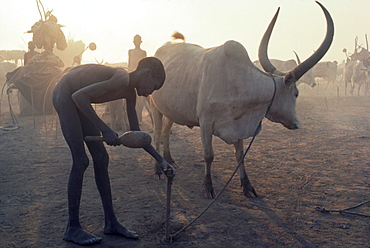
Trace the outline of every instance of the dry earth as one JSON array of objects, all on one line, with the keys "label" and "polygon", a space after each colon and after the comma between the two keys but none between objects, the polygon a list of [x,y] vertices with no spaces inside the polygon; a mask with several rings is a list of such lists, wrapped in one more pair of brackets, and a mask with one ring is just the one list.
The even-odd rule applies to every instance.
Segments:
[{"label": "dry earth", "polygon": [[[326,90],[310,89],[302,84],[296,110],[303,126],[300,130],[290,131],[278,124],[264,120],[262,131],[255,141],[246,159],[249,176],[260,197],[255,199],[247,199],[242,193],[238,176],[234,177],[224,192],[205,214],[184,231],[179,234],[171,245],[162,244],[165,232],[166,180],[154,180],[152,172],[153,160],[142,149],[131,149],[123,147],[108,147],[111,156],[110,171],[115,209],[120,220],[129,228],[139,233],[140,239],[135,241],[113,236],[107,236],[102,233],[103,219],[102,207],[94,181],[92,166],[88,168],[85,175],[81,211],[82,224],[88,230],[103,237],[105,241],[93,246],[98,248],[107,247],[237,247],[370,247],[370,218],[339,213],[321,213],[315,210],[316,205],[329,209],[345,209],[370,199],[370,162],[369,158],[370,130],[370,98],[362,96],[344,96],[342,84],[338,89],[331,86]],[[13,131],[0,130],[1,149],[0,176],[0,247],[59,247],[63,248],[80,246],[61,240],[67,219],[66,185],[71,162],[69,151],[51,115],[45,117],[17,116],[20,128]],[[176,232],[196,217],[209,205],[210,201],[202,198],[203,160],[198,128],[190,129],[175,124],[171,138],[173,156],[179,166],[172,190],[171,233]],[[237,166],[232,147],[215,137],[214,141],[215,159],[213,170],[214,186],[219,193]],[[353,210],[357,213],[370,214],[369,203]],[[149,119],[145,117],[142,129],[151,133]],[[2,125],[6,125],[8,114],[3,106]]]}]

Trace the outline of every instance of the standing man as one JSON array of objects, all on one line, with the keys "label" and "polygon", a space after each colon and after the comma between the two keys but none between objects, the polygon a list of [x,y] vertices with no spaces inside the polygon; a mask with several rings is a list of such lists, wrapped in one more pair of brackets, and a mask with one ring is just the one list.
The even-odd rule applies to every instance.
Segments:
[{"label": "standing man", "polygon": [[129,50],[128,59],[128,65],[129,71],[131,71],[135,70],[137,66],[139,61],[143,58],[147,56],[147,55],[146,51],[141,49],[140,47],[142,42],[141,36],[139,35],[135,35],[133,41],[135,48]]},{"label": "standing man", "polygon": [[[147,56],[147,54],[145,50],[141,49],[140,45],[141,47],[142,40],[140,35],[135,35],[133,41],[135,47],[134,49],[130,49],[128,53],[128,70],[131,71],[135,70],[137,66],[139,61]],[[142,123],[142,114],[144,107],[145,102],[149,100],[143,97],[138,97],[136,107],[139,123]]]},{"label": "standing man", "polygon": [[[117,133],[101,120],[90,103],[101,103],[121,99],[126,99],[126,106],[131,131],[139,131],[139,125],[135,109],[136,95],[148,97],[153,91],[162,87],[165,79],[165,72],[162,63],[157,58],[149,57],[140,61],[135,71],[129,73],[122,68],[116,68],[95,64],[82,65],[73,68],[63,76],[54,89],[53,94],[53,104],[58,114],[63,135],[70,149],[72,157],[72,166],[68,183],[68,198],[69,216],[67,228],[64,234],[64,239],[81,245],[87,245],[99,242],[103,239],[82,229],[79,218],[79,212],[84,172],[90,163],[85,149],[86,145],[92,157],[96,184],[100,194],[103,206],[105,219],[104,233],[108,235],[119,235],[127,238],[138,239],[138,234],[129,230],[118,221],[114,213],[108,169],[109,156],[102,142],[85,142],[84,137],[102,135],[106,143],[111,146],[121,145]],[[150,144],[143,149],[159,162],[164,172],[174,169],[158,153]]]}]

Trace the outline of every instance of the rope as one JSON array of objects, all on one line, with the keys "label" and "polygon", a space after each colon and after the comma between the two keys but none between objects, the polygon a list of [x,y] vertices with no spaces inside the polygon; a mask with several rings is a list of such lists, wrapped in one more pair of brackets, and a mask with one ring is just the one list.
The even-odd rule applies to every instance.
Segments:
[{"label": "rope", "polygon": [[[250,142],[247,148],[237,166],[231,176],[226,183],[219,193],[211,202],[201,213],[185,226],[175,233],[176,234],[170,235],[163,241],[166,243],[172,243],[174,238],[176,238],[178,235],[189,227],[197,220],[216,202],[223,192],[224,192],[231,181],[240,167],[251,147],[259,131],[259,127],[260,127],[262,123],[262,119],[258,125]],[[266,116],[271,107],[275,97],[276,93],[276,82],[274,77],[272,74],[268,74],[272,77],[274,84],[274,90],[273,94],[272,99],[267,109],[266,114]]]},{"label": "rope", "polygon": [[359,207],[365,204],[370,203],[370,200],[366,201],[365,201],[356,205],[355,206],[344,209],[334,210],[325,209],[324,207],[318,207],[320,206],[315,207],[315,211],[316,210],[322,213],[335,213],[346,214],[359,216],[364,217],[369,217],[370,219],[370,215],[359,213],[348,211]]}]

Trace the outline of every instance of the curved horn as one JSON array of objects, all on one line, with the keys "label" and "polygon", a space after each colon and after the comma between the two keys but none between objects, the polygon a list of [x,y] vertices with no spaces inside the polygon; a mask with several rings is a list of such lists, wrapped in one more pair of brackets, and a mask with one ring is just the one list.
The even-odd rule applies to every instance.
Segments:
[{"label": "curved horn", "polygon": [[367,34],[365,34],[365,38],[367,47],[366,50],[369,51],[369,47],[368,42]]},{"label": "curved horn", "polygon": [[[327,23],[327,31],[324,40],[318,49],[311,56],[296,67],[291,71],[295,76],[296,81],[305,73],[315,65],[325,54],[328,50],[332,42],[334,34],[334,26],[333,21],[329,13],[324,6],[320,3],[316,1],[317,4],[321,7],[324,12]],[[285,76],[285,73],[279,72],[271,63],[268,58],[267,53],[267,46],[271,33],[273,27],[276,20],[277,16],[279,10],[278,10],[265,33],[261,42],[259,52],[259,57],[261,64],[265,70],[265,71],[273,73],[277,75]]]},{"label": "curved horn", "polygon": [[296,57],[298,66],[300,64],[301,64],[300,58],[299,58],[298,54],[294,51],[293,51]]},{"label": "curved horn", "polygon": [[280,7],[279,7],[269,25],[261,41],[259,48],[258,55],[260,63],[264,70],[269,73],[281,76],[285,76],[286,73],[281,72],[274,67],[270,61],[267,54],[267,50],[270,37],[279,13]]},{"label": "curved horn", "polygon": [[326,35],[324,40],[320,46],[316,51],[314,54],[313,54],[307,59],[295,68],[293,70],[296,80],[297,80],[305,73],[315,65],[325,54],[328,50],[332,42],[334,34],[334,26],[333,21],[329,13],[323,5],[316,1],[316,2],[322,9],[325,15],[325,16],[327,23],[327,30]]}]

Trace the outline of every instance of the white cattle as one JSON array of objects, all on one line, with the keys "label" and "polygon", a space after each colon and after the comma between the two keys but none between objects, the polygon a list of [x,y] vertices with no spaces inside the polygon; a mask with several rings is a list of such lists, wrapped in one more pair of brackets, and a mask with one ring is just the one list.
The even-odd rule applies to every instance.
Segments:
[{"label": "white cattle", "polygon": [[367,83],[368,77],[369,79],[368,72],[366,72],[370,69],[366,67],[362,61],[356,60],[350,60],[348,61],[347,61],[345,66],[343,70],[343,78],[345,82],[345,94],[347,91],[347,86],[349,83],[350,87],[350,94],[353,95],[354,87],[355,89],[356,84],[358,84],[358,95],[360,95],[360,90],[362,85],[364,85],[365,91],[365,96],[367,92]]},{"label": "white cattle", "polygon": [[[347,87],[349,83],[351,88],[350,90],[350,94],[353,95],[353,91],[356,84],[359,84],[358,95],[362,84],[366,83],[366,77],[368,73],[365,73],[370,66],[368,59],[370,56],[369,50],[357,45],[357,36],[355,42],[355,46],[354,53],[348,57],[347,53],[347,49],[343,49],[343,52],[346,54],[347,58],[345,65],[343,69],[343,77],[345,84],[345,96],[347,93]],[[366,67],[364,64],[365,61]],[[366,94],[366,89],[365,92]]]},{"label": "white cattle", "polygon": [[330,83],[331,81],[334,85],[335,80],[336,82],[337,72],[338,62],[334,61],[335,62],[327,61],[323,61],[325,62],[320,62],[315,65],[312,70],[313,76],[315,78],[321,78],[327,81],[327,84],[325,88],[326,89]]},{"label": "white cattle", "polygon": [[212,145],[212,135],[218,136],[228,144],[233,144],[235,149],[237,161],[240,162],[240,177],[245,195],[253,197],[257,195],[247,176],[243,161],[243,140],[252,136],[261,129],[261,122],[265,116],[271,121],[280,123],[290,129],[297,129],[300,125],[295,113],[296,99],[298,95],[296,84],[297,80],[320,60],[330,47],[334,31],[333,22],[327,10],[319,3],[325,15],[327,22],[327,32],[324,41],[312,56],[287,73],[280,72],[271,64],[267,56],[267,45],[278,14],[279,9],[270,24],[261,42],[259,53],[259,58],[264,69],[272,74],[263,72],[253,65],[244,47],[236,41],[229,41],[218,47],[206,49],[196,45],[185,43],[178,44],[167,43],[156,51],[155,55],[163,62],[166,73],[166,80],[162,88],[152,94],[152,101],[155,130],[154,139],[157,150],[161,144],[162,115],[166,116],[166,122],[163,128],[163,136],[164,158],[169,162],[173,162],[169,149],[169,133],[173,122],[190,127],[200,126],[201,137],[206,164],[204,184],[206,197],[212,198],[215,196],[211,176],[211,166],[214,156]]},{"label": "white cattle", "polygon": [[347,70],[348,69],[352,71],[348,72],[346,70],[345,78],[346,82],[350,82],[350,94],[353,95],[353,92],[356,86],[356,83],[358,86],[357,91],[358,91],[357,95],[359,96],[361,87],[364,86],[364,91],[366,96],[367,92],[367,83],[368,75],[367,71],[368,69],[364,64],[362,61],[351,61],[352,66],[348,66]]}]

